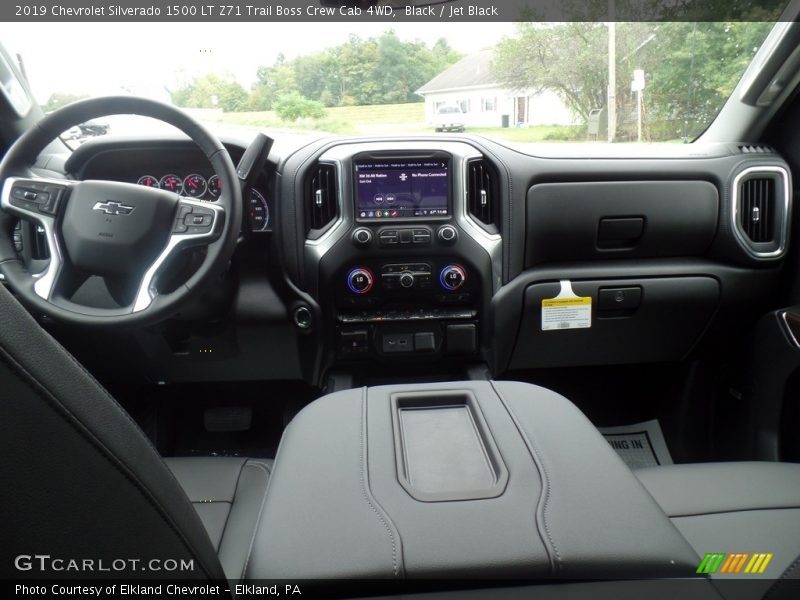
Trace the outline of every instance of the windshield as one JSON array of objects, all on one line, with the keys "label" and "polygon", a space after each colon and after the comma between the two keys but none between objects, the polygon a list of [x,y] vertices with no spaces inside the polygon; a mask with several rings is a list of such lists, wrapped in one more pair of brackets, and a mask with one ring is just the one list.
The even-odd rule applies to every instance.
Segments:
[{"label": "windshield", "polygon": [[[65,23],[20,23],[5,29],[2,41],[12,54],[21,56],[36,99],[47,113],[79,98],[109,94],[134,94],[169,102],[184,108],[216,130],[246,128],[287,135],[386,135],[409,134],[454,135],[443,128],[439,115],[459,114],[459,130],[511,144],[574,142],[599,143],[692,142],[713,120],[773,25],[765,22],[485,23],[345,23],[296,23],[195,23],[178,26],[170,23],[110,23],[74,24],[75,30],[57,52],[39,40],[62,38]],[[71,128],[63,137],[74,145],[100,135],[146,134],[150,130],[129,117],[111,117]]]}]

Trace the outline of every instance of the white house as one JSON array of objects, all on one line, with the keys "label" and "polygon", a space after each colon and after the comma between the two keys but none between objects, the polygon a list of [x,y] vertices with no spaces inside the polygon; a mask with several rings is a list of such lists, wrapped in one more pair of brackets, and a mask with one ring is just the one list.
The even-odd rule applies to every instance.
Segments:
[{"label": "white house", "polygon": [[488,49],[467,56],[423,85],[416,93],[424,97],[427,122],[432,122],[437,110],[444,105],[459,105],[465,114],[464,120],[467,127],[488,127],[546,125],[571,125],[577,123],[577,119],[562,100],[553,92],[548,90],[538,93],[512,90],[499,84],[493,74],[491,67],[494,50]]}]

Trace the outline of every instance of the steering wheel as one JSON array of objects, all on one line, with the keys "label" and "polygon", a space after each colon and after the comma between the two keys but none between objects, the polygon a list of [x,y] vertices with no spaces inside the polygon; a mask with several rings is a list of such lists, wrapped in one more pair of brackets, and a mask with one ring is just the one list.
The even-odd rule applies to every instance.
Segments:
[{"label": "steering wheel", "polygon": [[[157,322],[179,311],[181,307],[224,271],[235,249],[242,217],[242,195],[235,169],[227,150],[208,130],[180,110],[163,103],[135,97],[104,97],[75,102],[46,116],[14,143],[0,164],[0,270],[13,292],[32,310],[66,322],[91,325],[143,325]],[[133,184],[107,181],[54,179],[39,177],[30,170],[43,149],[62,132],[89,119],[118,114],[131,114],[154,118],[179,128],[202,150],[220,179],[222,192],[216,203],[198,201],[167,191]],[[50,255],[49,265],[40,273],[30,273],[16,251],[12,235],[17,217],[37,223],[45,233]],[[175,289],[159,290],[159,280],[178,251],[194,246],[207,249],[198,269]],[[91,276],[101,277],[118,306],[97,308],[70,299],[77,289]]]}]

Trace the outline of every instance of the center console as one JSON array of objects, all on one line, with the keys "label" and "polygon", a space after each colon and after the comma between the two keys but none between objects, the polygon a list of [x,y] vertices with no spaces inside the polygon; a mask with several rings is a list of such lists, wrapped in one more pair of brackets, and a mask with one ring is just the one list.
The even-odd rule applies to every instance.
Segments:
[{"label": "center console", "polygon": [[328,329],[327,338],[333,346],[337,364],[372,362],[397,363],[479,357],[485,334],[481,319],[500,277],[500,235],[483,227],[472,216],[467,207],[469,163],[482,158],[475,148],[461,142],[398,144],[345,144],[328,149],[317,162],[335,166],[338,181],[340,220],[319,239],[306,241],[306,256],[312,270],[318,274],[318,295]]},{"label": "center console", "polygon": [[284,433],[254,542],[247,577],[258,579],[328,579],[459,578],[592,579],[680,577],[693,574],[699,558],[625,464],[579,410],[562,396],[540,387],[514,382],[454,382],[441,384],[400,385],[348,390],[319,398],[296,416]]}]

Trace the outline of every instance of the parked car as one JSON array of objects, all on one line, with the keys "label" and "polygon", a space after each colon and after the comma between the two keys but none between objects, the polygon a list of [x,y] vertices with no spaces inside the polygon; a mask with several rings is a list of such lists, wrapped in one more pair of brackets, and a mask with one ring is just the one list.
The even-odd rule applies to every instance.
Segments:
[{"label": "parked car", "polygon": [[446,132],[450,131],[457,132],[465,132],[465,114],[459,105],[446,105],[438,108],[432,122],[436,132]]}]

